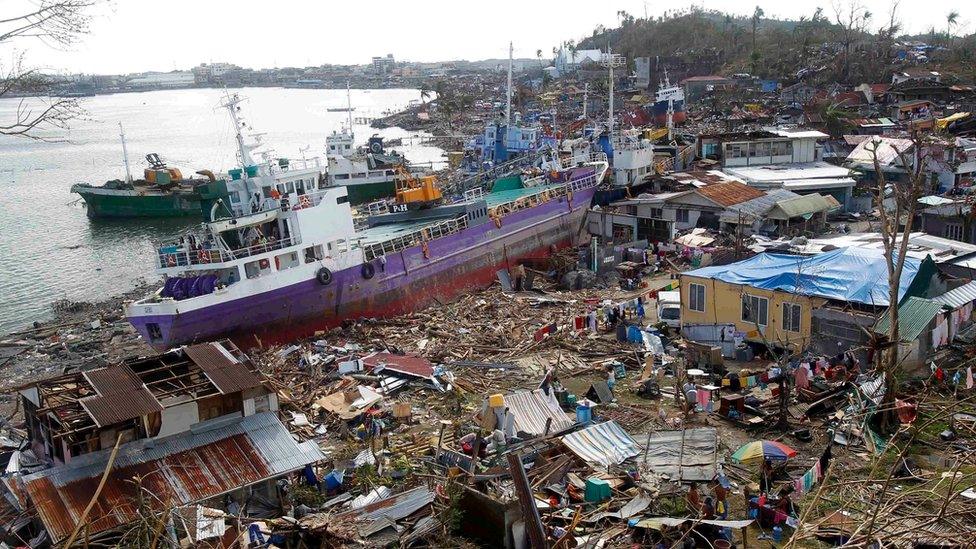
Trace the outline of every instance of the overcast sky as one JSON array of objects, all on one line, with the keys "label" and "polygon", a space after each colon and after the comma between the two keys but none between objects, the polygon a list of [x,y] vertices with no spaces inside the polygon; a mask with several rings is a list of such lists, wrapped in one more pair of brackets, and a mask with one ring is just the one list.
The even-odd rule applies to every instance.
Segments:
[{"label": "overcast sky", "polygon": [[[97,11],[91,33],[70,51],[61,51],[33,42],[20,42],[15,46],[27,51],[29,63],[59,72],[122,73],[156,70],[187,69],[202,62],[226,61],[250,68],[368,63],[371,56],[392,53],[398,60],[429,61],[507,57],[507,41],[515,41],[515,57],[535,57],[538,48],[549,58],[553,47],[565,40],[589,35],[596,25],[616,26],[618,9],[637,15],[661,15],[666,10],[696,5],[741,14],[751,14],[757,2],[767,15],[793,18],[812,14],[819,4],[832,17],[832,1],[759,1],[707,0],[703,2],[620,0],[494,0],[487,2],[424,0],[375,0],[371,2],[320,0],[233,1],[229,0],[117,0]],[[902,0],[898,14],[909,32],[923,32],[932,26],[945,29],[945,15],[954,8],[961,13],[959,33],[972,32],[976,5],[952,0]],[[891,1],[861,0],[874,14],[877,25],[886,19]],[[0,0],[0,20],[17,5],[30,0]],[[10,46],[0,46],[0,66],[10,60]]]}]

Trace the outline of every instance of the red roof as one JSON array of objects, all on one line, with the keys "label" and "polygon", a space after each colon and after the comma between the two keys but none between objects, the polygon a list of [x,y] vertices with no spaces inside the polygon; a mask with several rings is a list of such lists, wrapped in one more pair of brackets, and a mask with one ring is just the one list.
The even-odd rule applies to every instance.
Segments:
[{"label": "red roof", "polygon": [[419,356],[409,355],[399,355],[383,352],[368,356],[363,359],[364,366],[372,370],[382,366],[384,369],[426,379],[428,379],[433,376],[433,364],[428,360]]}]

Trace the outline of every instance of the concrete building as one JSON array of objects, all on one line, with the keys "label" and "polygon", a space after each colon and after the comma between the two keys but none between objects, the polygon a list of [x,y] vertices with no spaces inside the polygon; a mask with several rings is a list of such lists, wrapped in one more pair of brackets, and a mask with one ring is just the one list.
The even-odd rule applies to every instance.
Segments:
[{"label": "concrete building", "polygon": [[145,73],[129,78],[124,84],[130,88],[142,89],[159,88],[176,88],[193,86],[196,82],[194,73],[189,71],[175,71],[166,73],[154,72]]}]

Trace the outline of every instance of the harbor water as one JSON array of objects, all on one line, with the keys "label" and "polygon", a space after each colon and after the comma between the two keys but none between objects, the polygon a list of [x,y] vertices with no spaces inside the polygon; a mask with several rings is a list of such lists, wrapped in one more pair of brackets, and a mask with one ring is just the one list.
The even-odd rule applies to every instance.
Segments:
[{"label": "harbor water", "polygon": [[[6,334],[51,316],[51,303],[60,299],[95,301],[130,290],[140,278],[153,278],[153,240],[169,240],[200,221],[192,218],[156,220],[88,220],[82,200],[68,192],[72,184],[82,182],[98,185],[109,179],[125,179],[118,124],[123,123],[134,178],[147,166],[144,155],[155,152],[187,176],[200,169],[222,171],[235,166],[235,144],[232,124],[225,110],[218,107],[224,90],[193,89],[104,95],[81,99],[85,117],[72,122],[70,131],[45,133],[57,143],[0,136],[0,287],[0,334]],[[277,156],[301,159],[319,156],[325,166],[325,137],[347,120],[348,113],[327,110],[346,106],[346,90],[251,88],[236,91],[248,99],[242,105],[243,119]],[[378,117],[389,111],[402,109],[420,96],[417,90],[394,89],[386,90],[352,90],[353,117]],[[442,150],[405,139],[403,146],[393,147],[415,163],[442,163]],[[357,145],[376,133],[389,140],[414,135],[396,128],[379,130],[356,124]],[[0,122],[13,119],[20,101],[15,99],[0,100]]]}]

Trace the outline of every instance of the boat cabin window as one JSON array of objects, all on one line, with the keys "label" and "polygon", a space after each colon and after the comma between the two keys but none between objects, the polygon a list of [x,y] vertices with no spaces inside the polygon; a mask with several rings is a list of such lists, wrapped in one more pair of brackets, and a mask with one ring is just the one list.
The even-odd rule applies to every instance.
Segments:
[{"label": "boat cabin window", "polygon": [[304,249],[305,263],[312,263],[324,259],[323,247],[320,244],[315,246],[308,247]]},{"label": "boat cabin window", "polygon": [[349,174],[337,174],[334,176],[336,180],[345,180],[349,179]]},{"label": "boat cabin window", "polygon": [[291,253],[282,254],[275,257],[276,266],[279,271],[290,269],[299,265],[298,254],[297,252],[289,252]]},{"label": "boat cabin window", "polygon": [[248,279],[254,279],[271,273],[272,271],[269,259],[266,258],[244,264],[245,272]]},{"label": "boat cabin window", "polygon": [[222,269],[218,271],[218,276],[221,283],[225,286],[229,286],[235,283],[240,280],[240,276],[239,271],[237,267],[230,267],[232,268]]},{"label": "boat cabin window", "polygon": [[[304,179],[296,181],[296,191],[298,195],[304,195],[306,191],[306,183]],[[309,180],[309,185],[311,185],[311,180]]]},{"label": "boat cabin window", "polygon": [[344,239],[340,239],[327,243],[328,249],[328,254],[330,257],[338,253],[344,253],[347,251],[346,240]]},{"label": "boat cabin window", "polygon": [[267,198],[272,198],[272,187],[270,186],[264,186],[266,187],[262,187],[262,193],[264,198],[269,199]]},{"label": "boat cabin window", "polygon": [[344,196],[340,196],[336,198],[336,204],[339,204],[348,203],[349,201],[348,195]]}]

